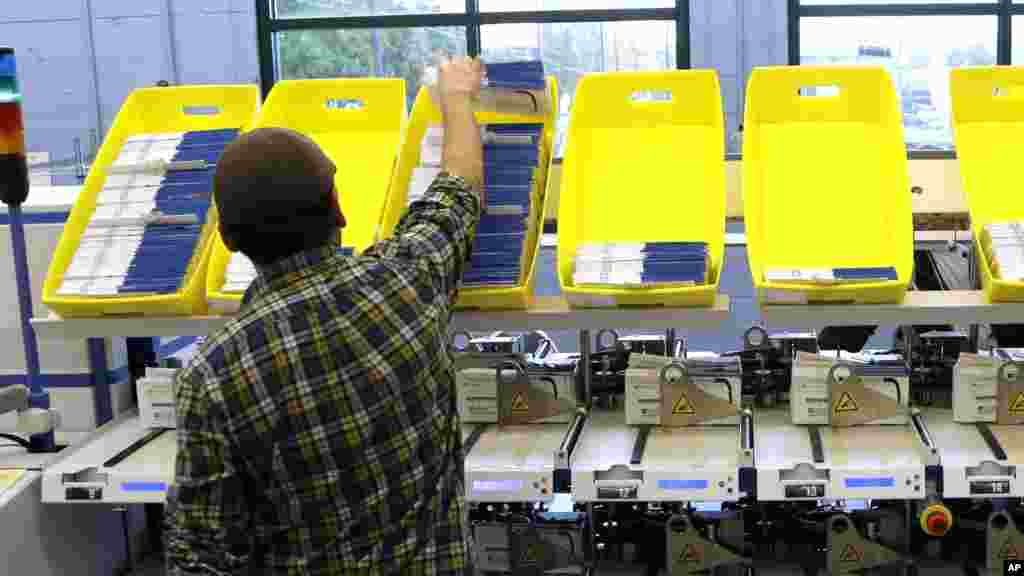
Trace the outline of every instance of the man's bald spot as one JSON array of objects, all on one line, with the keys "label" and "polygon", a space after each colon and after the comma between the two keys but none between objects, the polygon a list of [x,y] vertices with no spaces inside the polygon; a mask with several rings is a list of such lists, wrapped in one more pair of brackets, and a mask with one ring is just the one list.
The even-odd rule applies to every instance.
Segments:
[{"label": "man's bald spot", "polygon": [[[235,192],[233,184],[244,182],[247,188],[260,181],[268,183],[272,180],[287,180],[295,183],[315,179],[330,184],[336,171],[335,165],[311,139],[294,131],[282,128],[261,128],[243,134],[236,140],[227,146],[218,161],[215,182],[216,190],[230,196]],[[291,189],[290,194],[301,193],[307,191]],[[249,189],[246,194],[251,198],[255,190]],[[282,193],[279,187],[276,193]],[[320,190],[321,195],[326,190]]]}]

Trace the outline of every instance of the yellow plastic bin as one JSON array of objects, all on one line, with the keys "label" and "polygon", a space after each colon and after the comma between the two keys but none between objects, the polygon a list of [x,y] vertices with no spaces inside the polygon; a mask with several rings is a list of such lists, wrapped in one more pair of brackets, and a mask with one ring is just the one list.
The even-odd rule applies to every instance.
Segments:
[{"label": "yellow plastic bin", "polygon": [[[526,309],[533,300],[536,261],[543,224],[551,160],[553,156],[553,140],[558,108],[558,92],[555,77],[548,76],[549,105],[547,114],[542,116],[503,114],[492,112],[476,112],[476,118],[479,124],[544,123],[543,141],[540,150],[540,162],[536,174],[536,185],[531,206],[523,272],[520,285],[500,288],[462,288],[455,306],[460,309]],[[392,235],[408,205],[408,189],[415,169],[420,163],[421,142],[430,126],[442,124],[442,115],[425,86],[417,96],[406,132],[402,150],[394,175],[386,211],[380,228],[380,239],[386,239]]]},{"label": "yellow plastic bin", "polygon": [[[393,169],[400,149],[403,127],[406,117],[406,100],[405,81],[401,79],[317,79],[281,81],[275,84],[252,128],[281,127],[297,131],[313,139],[337,166],[336,185],[347,223],[342,232],[342,244],[359,253],[372,244],[385,210]],[[212,308],[231,311],[240,305],[243,294],[221,292],[231,255],[218,234],[212,247],[206,287],[207,297]]]},{"label": "yellow plastic bin", "polygon": [[982,243],[982,232],[985,226],[992,223],[1024,220],[1024,204],[1014,198],[1017,176],[1015,172],[1024,144],[1024,67],[982,67],[957,69],[951,71],[951,90],[954,134],[964,193],[968,204],[974,241],[976,245],[983,288],[992,302],[1024,301],[1024,282],[1001,280],[991,267],[991,251]]},{"label": "yellow plastic bin", "polygon": [[[714,304],[723,265],[725,225],[725,133],[718,73],[707,69],[694,71],[609,73],[584,76],[577,88],[563,161],[558,218],[558,277],[563,292],[573,307],[601,307],[647,305],[683,307],[706,307]],[[668,286],[649,288],[575,286],[573,281],[574,261],[578,246],[585,243],[681,241],[707,242],[709,254],[707,284],[696,286]]]},{"label": "yellow plastic bin", "polygon": [[260,97],[257,86],[191,86],[146,88],[132,92],[122,106],[98,153],[63,231],[44,284],[42,302],[63,317],[93,317],[105,315],[185,315],[203,313],[206,308],[205,280],[209,245],[215,233],[217,217],[212,207],[200,244],[196,250],[181,289],[176,294],[135,296],[77,297],[58,296],[64,274],[73,258],[85,229],[96,207],[96,201],[106,179],[108,166],[116,159],[125,141],[132,136],[151,133],[194,131],[232,128],[245,129],[252,122],[259,108]]},{"label": "yellow plastic bin", "polygon": [[[743,175],[744,218],[749,264],[760,304],[857,303],[893,303],[901,301],[911,280],[913,269],[913,227],[906,154],[900,110],[891,78],[882,67],[800,67],[755,68],[748,83],[744,126]],[[897,280],[842,284],[809,284],[765,281],[765,270],[894,267]]]}]

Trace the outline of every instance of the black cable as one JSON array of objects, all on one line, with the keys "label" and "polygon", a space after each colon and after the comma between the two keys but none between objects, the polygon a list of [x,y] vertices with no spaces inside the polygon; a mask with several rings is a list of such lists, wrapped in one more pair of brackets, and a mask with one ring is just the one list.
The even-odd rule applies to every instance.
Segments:
[{"label": "black cable", "polygon": [[24,448],[27,450],[31,448],[31,445],[29,441],[22,438],[13,434],[5,433],[0,433],[0,438],[10,440],[15,444]]}]

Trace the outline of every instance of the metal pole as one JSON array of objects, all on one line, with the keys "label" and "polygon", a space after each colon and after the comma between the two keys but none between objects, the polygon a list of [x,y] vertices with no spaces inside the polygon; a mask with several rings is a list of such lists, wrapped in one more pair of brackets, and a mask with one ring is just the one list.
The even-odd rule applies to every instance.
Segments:
[{"label": "metal pole", "polygon": [[[28,268],[21,205],[13,204],[8,206],[16,282],[18,294],[24,352],[25,354],[27,383],[31,392],[30,407],[49,410],[50,406],[50,398],[48,392],[43,389],[41,383],[38,347],[34,330],[30,321],[33,315],[31,293],[31,284]],[[54,450],[54,435],[52,431],[30,437],[31,450],[35,452],[48,452]]]},{"label": "metal pole", "polygon": [[587,329],[580,331],[580,361],[583,372],[585,403],[588,412],[592,409],[591,365],[590,333]]}]

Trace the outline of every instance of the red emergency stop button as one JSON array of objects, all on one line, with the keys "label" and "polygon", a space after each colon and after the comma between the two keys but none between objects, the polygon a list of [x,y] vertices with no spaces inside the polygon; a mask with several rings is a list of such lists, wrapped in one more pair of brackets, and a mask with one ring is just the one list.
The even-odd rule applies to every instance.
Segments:
[{"label": "red emergency stop button", "polygon": [[953,522],[952,514],[946,507],[940,504],[936,504],[928,507],[922,512],[920,520],[923,531],[930,536],[937,537],[943,536],[951,529]]}]

